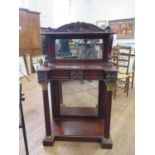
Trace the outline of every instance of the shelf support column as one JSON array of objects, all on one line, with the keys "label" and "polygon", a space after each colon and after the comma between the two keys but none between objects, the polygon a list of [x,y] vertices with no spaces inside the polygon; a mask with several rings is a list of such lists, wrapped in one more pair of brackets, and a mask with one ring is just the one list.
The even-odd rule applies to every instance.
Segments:
[{"label": "shelf support column", "polygon": [[48,90],[48,82],[42,82],[44,83],[40,83],[40,84],[42,88],[43,99],[44,111],[45,125],[45,129],[46,135],[44,140],[43,141],[43,145],[46,146],[52,146],[53,144],[53,140],[51,126],[50,111],[49,105]]},{"label": "shelf support column", "polygon": [[110,79],[106,79],[108,80],[105,80],[106,89],[105,96],[106,101],[105,104],[106,102],[105,115],[105,121],[106,121],[105,125],[104,136],[102,140],[102,148],[104,148],[111,149],[112,147],[112,141],[110,135],[110,127],[111,113],[112,97],[112,92],[115,86],[115,81]]}]

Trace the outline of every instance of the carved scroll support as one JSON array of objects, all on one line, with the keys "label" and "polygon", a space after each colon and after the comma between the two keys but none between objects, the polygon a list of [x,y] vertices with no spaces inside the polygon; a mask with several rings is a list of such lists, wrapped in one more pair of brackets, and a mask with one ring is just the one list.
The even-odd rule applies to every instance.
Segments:
[{"label": "carved scroll support", "polygon": [[113,91],[113,90],[115,86],[115,82],[113,81],[108,81],[110,82],[106,82],[106,90],[109,91]]},{"label": "carved scroll support", "polygon": [[44,92],[44,90],[47,91],[48,89],[48,82],[43,82],[45,83],[40,83],[41,87]]},{"label": "carved scroll support", "polygon": [[104,80],[106,85],[106,90],[108,91],[112,91],[114,88],[116,84],[117,77],[117,73],[115,73],[107,72]]},{"label": "carved scroll support", "polygon": [[70,74],[70,78],[74,80],[79,79],[81,80],[84,79],[84,75],[83,71],[71,71]]}]

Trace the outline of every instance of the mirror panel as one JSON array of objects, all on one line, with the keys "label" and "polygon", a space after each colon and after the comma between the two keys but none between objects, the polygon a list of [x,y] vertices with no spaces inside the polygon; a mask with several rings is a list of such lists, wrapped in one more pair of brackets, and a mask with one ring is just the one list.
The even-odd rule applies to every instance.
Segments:
[{"label": "mirror panel", "polygon": [[[63,81],[62,84],[62,91],[63,103],[65,106],[74,107],[96,107],[98,103],[98,80],[71,80],[67,81]],[[75,86],[77,87],[74,87]]]},{"label": "mirror panel", "polygon": [[101,39],[56,39],[55,41],[56,59],[102,59],[103,49],[103,40]]}]

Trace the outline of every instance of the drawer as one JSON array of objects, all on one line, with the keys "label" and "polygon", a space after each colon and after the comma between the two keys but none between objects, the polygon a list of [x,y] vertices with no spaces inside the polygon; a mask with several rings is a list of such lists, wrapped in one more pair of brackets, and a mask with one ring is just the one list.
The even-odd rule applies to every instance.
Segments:
[{"label": "drawer", "polygon": [[75,80],[80,79],[102,79],[103,77],[103,71],[101,70],[53,70],[51,73],[51,79],[71,79]]}]

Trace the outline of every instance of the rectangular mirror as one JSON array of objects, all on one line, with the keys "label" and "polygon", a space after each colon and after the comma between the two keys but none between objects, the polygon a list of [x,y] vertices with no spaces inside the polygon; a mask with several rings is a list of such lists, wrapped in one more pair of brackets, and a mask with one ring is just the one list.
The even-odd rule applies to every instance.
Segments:
[{"label": "rectangular mirror", "polygon": [[103,40],[101,39],[56,39],[55,41],[56,59],[102,59],[103,49]]},{"label": "rectangular mirror", "polygon": [[[98,81],[96,80],[75,80],[69,81],[63,81],[62,84],[62,101],[61,110],[61,115],[75,115],[75,116],[79,115],[86,116],[88,115],[97,116],[98,95]],[[77,87],[74,87],[75,86]]]}]

